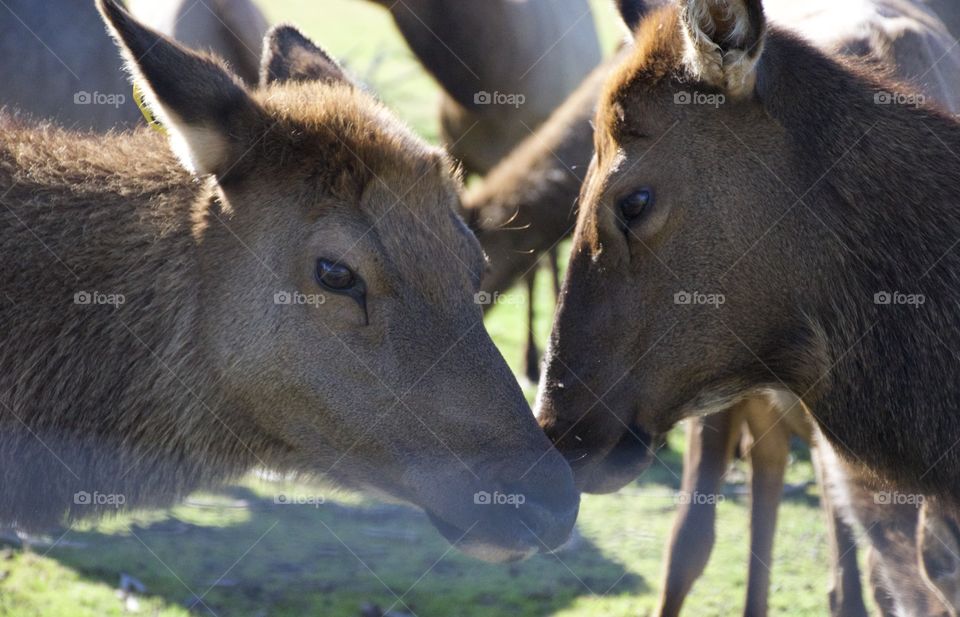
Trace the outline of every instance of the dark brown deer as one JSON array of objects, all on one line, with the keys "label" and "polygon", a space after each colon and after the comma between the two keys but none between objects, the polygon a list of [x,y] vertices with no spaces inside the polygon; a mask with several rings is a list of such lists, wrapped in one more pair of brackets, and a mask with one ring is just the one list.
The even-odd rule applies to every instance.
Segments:
[{"label": "dark brown deer", "polygon": [[112,0],[98,2],[135,78],[171,137],[174,154],[152,130],[100,136],[4,120],[0,128],[0,242],[8,259],[0,289],[0,520],[30,528],[105,510],[122,501],[128,506],[165,505],[188,491],[232,478],[255,466],[322,474],[340,484],[389,494],[422,507],[443,535],[471,554],[490,560],[515,559],[566,541],[579,505],[569,468],[539,429],[514,378],[484,329],[474,297],[485,262],[479,244],[456,214],[459,187],[446,154],[425,144],[345,76],[337,64],[290,26],[274,29],[268,38],[261,88],[251,91],[218,60],[186,49],[134,20]]},{"label": "dark brown deer", "polygon": [[[591,120],[599,83],[610,69],[600,68],[544,125],[466,194],[465,207],[492,262],[483,286],[490,294],[508,289],[522,274],[534,268],[545,252],[567,235],[573,218],[572,207],[582,183],[576,169],[582,169],[593,153]],[[775,18],[814,39],[826,51],[864,57],[873,62],[892,66],[904,80],[918,79],[919,85],[935,98],[950,105],[956,85],[949,72],[937,66],[926,74],[920,67],[933,65],[938,60],[956,62],[951,40],[940,22],[911,2],[879,2],[849,7],[823,2],[799,4],[780,1],[773,3]],[[730,445],[739,439],[741,425],[750,435],[752,426],[771,427],[751,434],[763,440],[749,451],[754,485],[754,535],[747,605],[753,614],[765,603],[768,569],[757,562],[769,563],[779,495],[790,435],[810,436],[800,409],[789,412],[790,421],[776,422],[778,415],[758,398],[741,404],[737,420],[719,417],[689,429],[683,491],[715,492],[728,461]],[[675,614],[710,555],[714,509],[712,502],[681,505],[668,548],[665,568],[667,575],[661,599],[661,615]],[[864,615],[853,536],[824,495],[834,554],[836,565],[831,601],[835,614]],[[703,533],[698,541],[690,541],[689,529]]]},{"label": "dark brown deer", "polygon": [[[615,489],[645,464],[651,439],[681,417],[718,411],[757,392],[775,391],[779,400],[811,400],[819,423],[845,456],[861,456],[888,480],[949,494],[953,419],[927,404],[927,413],[879,418],[875,410],[912,408],[916,405],[889,400],[856,401],[853,376],[877,379],[904,364],[888,364],[890,352],[873,357],[863,349],[904,351],[890,323],[871,333],[863,316],[883,317],[883,288],[860,298],[865,285],[891,284],[925,272],[916,267],[893,268],[863,229],[884,230],[889,199],[861,182],[904,164],[927,132],[924,123],[949,144],[957,127],[935,109],[886,104],[887,98],[907,96],[897,87],[830,58],[778,29],[767,29],[758,3],[730,3],[729,21],[713,2],[695,2],[656,11],[639,25],[635,54],[610,78],[598,118],[598,155],[586,187],[571,264],[553,337],[547,380],[541,392],[541,420],[561,447],[578,460],[578,480],[586,489]],[[940,242],[922,254],[929,266],[950,247],[940,232],[952,215],[946,207],[955,188],[949,175],[931,171],[923,183],[925,216],[909,215],[915,208],[896,211],[908,231]],[[697,303],[673,304],[689,285],[706,299],[722,291],[725,302],[710,309]],[[927,344],[919,354],[926,370],[947,370],[952,359]],[[855,259],[842,247],[852,244],[886,276],[872,281],[862,261],[838,267],[836,259]],[[890,155],[874,145],[899,122],[909,126]],[[933,422],[941,443],[903,442],[897,435],[929,435],[918,429]],[[723,103],[716,107],[681,105],[692,95]],[[857,290],[843,305],[829,298],[845,289]],[[944,293],[940,269],[929,280],[937,294]],[[833,139],[855,133],[861,130],[840,152]],[[853,210],[840,204],[861,202],[868,195],[871,208]],[[803,277],[800,265],[816,267],[821,279]],[[856,325],[863,337],[843,340]],[[934,320],[949,320],[941,304]],[[924,221],[938,220],[938,230],[922,225]],[[817,202],[815,211],[800,196]],[[905,172],[882,177],[910,178]],[[644,156],[656,144],[657,156]],[[830,222],[825,231],[817,216]]]},{"label": "dark brown deer", "polygon": [[[609,477],[629,477],[647,461],[649,442],[682,418],[718,411],[759,392],[775,392],[782,400],[807,402],[828,440],[846,458],[859,461],[891,485],[953,501],[960,468],[960,419],[949,411],[956,391],[948,385],[957,361],[949,351],[958,315],[951,294],[952,234],[960,225],[954,202],[960,194],[959,159],[951,155],[960,127],[951,119],[902,88],[827,55],[780,29],[767,27],[759,2],[731,2],[728,19],[713,1],[693,1],[655,11],[638,24],[634,54],[615,71],[602,94],[596,133],[597,154],[586,182],[571,261],[551,343],[548,379],[541,393],[542,422],[563,449],[578,452],[579,483],[586,488],[614,484]],[[686,106],[686,93],[724,104]],[[656,155],[640,157],[656,143]]]},{"label": "dark brown deer", "polygon": [[[958,62],[954,41],[937,17],[916,3],[898,0],[846,5],[819,0],[802,4],[777,1],[767,4],[771,18],[812,39],[823,51],[857,57],[885,67],[903,81],[914,80],[925,95],[951,109],[960,103],[960,79],[943,64]],[[721,416],[695,420],[688,430],[688,458],[695,468],[685,465],[683,491],[715,492],[741,428],[757,440],[748,451],[752,475],[751,547],[745,614],[765,615],[776,517],[791,436],[795,435],[809,441],[810,427],[802,409],[796,408],[781,416],[764,398],[752,398],[731,409],[732,420]],[[712,547],[715,502],[707,500],[682,505],[672,532],[665,565],[666,577],[660,600],[659,616],[678,615],[685,597],[705,567]],[[832,615],[865,615],[853,532],[843,519],[880,521],[880,511],[850,512],[831,503],[831,492],[822,492],[834,565],[829,597]],[[929,592],[918,578],[902,577],[924,596]],[[901,526],[904,512],[891,512],[887,527]],[[876,546],[871,553],[886,556],[884,547]]]},{"label": "dark brown deer", "polygon": [[527,340],[525,352],[525,376],[534,383],[539,379],[540,356],[533,332],[534,275],[541,270],[546,256],[552,272],[557,276],[556,254],[559,243],[570,234],[574,223],[573,208],[588,164],[593,152],[591,118],[600,86],[611,65],[607,63],[596,69],[535,133],[531,134],[481,181],[473,184],[464,197],[465,217],[476,232],[490,263],[482,284],[482,290],[488,298],[495,298],[521,280],[526,281],[528,302]]}]

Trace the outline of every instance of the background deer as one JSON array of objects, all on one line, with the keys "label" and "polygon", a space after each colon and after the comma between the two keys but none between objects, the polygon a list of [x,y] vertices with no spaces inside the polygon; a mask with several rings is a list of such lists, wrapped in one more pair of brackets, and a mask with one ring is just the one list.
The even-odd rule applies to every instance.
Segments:
[{"label": "background deer", "polygon": [[[0,9],[0,78],[6,86],[0,91],[0,106],[7,105],[38,118],[51,119],[67,127],[104,131],[114,128],[131,128],[143,122],[113,43],[105,30],[92,1],[62,0],[8,0]],[[228,61],[232,70],[252,86],[257,83],[262,42],[267,30],[267,21],[252,0],[206,0],[198,2],[140,0],[132,5],[134,12],[143,22],[196,48],[210,50]]]},{"label": "background deer", "polygon": [[[514,559],[566,541],[579,505],[568,467],[542,434],[505,362],[485,332],[473,298],[484,263],[479,245],[456,214],[458,190],[447,156],[419,140],[344,75],[335,62],[291,27],[276,28],[268,40],[260,89],[251,91],[217,59],[188,50],[138,23],[112,0],[98,4],[153,110],[170,134],[172,153],[154,130],[99,136],[3,119],[0,147],[1,242],[12,261],[3,276],[0,437],[0,519],[33,528],[111,507],[82,497],[86,493],[122,495],[127,506],[166,504],[193,489],[233,478],[254,466],[317,473],[348,486],[373,489],[419,505],[449,540],[481,559]],[[514,496],[512,503],[481,497],[485,494]]]},{"label": "background deer", "polygon": [[[448,2],[433,0],[409,0],[402,2],[374,0],[388,8],[411,49],[444,90],[440,111],[441,138],[448,151],[471,173],[483,175],[495,168],[503,169],[501,162],[523,140],[537,142],[546,134],[556,138],[567,131],[566,121],[557,121],[551,129],[532,137],[537,128],[560,106],[601,61],[600,46],[588,0],[495,0],[483,2]],[[524,375],[533,383],[539,379],[540,354],[532,332],[534,313],[533,292],[540,253],[521,271],[528,291],[528,331]],[[495,280],[507,270],[510,284],[516,282],[520,271],[513,271],[517,243],[502,255],[493,235],[482,235],[481,242],[490,257]],[[560,288],[555,242],[545,246],[556,293]],[[535,219],[540,222],[556,221],[565,228],[560,237],[567,236],[569,224],[552,212],[546,217]],[[561,155],[561,167],[549,170],[549,182],[565,183],[552,174],[567,174]],[[484,291],[495,294],[508,288],[485,283]],[[542,146],[534,145],[533,157],[546,152]],[[508,176],[530,168],[526,166],[506,172]],[[589,137],[589,131],[578,128],[578,134]],[[583,161],[570,162],[585,165],[589,156]],[[499,186],[506,178],[493,181]],[[571,174],[582,177],[583,170]]]},{"label": "background deer", "polygon": [[490,170],[547,118],[601,61],[601,51],[588,0],[491,0],[484,2],[452,2],[441,0],[373,0],[388,8],[411,49],[444,90],[441,106],[441,132],[444,145],[469,173],[483,174]]}]

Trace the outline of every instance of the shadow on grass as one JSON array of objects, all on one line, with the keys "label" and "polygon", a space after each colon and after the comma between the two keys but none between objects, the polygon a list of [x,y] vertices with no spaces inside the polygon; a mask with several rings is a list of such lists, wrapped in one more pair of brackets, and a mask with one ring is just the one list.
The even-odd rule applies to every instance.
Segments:
[{"label": "shadow on grass", "polygon": [[161,598],[166,605],[191,606],[194,614],[254,616],[301,616],[358,617],[362,605],[372,603],[386,609],[428,617],[510,615],[537,617],[554,613],[585,595],[635,595],[650,591],[645,580],[605,557],[587,539],[576,537],[571,547],[556,555],[539,555],[521,563],[496,565],[482,563],[461,555],[440,538],[421,512],[403,506],[314,500],[313,505],[278,504],[260,491],[243,486],[195,496],[174,510],[119,517],[94,526],[71,528],[47,554],[83,577],[115,587],[122,573],[133,576],[146,586],[146,595]]}]

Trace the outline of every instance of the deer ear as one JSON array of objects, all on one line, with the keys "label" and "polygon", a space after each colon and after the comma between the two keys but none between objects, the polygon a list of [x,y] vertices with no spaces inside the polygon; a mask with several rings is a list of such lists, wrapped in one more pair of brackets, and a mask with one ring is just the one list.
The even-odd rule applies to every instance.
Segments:
[{"label": "deer ear", "polygon": [[186,168],[199,175],[212,174],[223,176],[232,167],[240,150],[234,142],[242,132],[240,125],[257,117],[258,108],[237,78],[218,60],[189,50],[139,23],[114,0],[97,0],[97,5],[120,48],[135,82],[143,92],[147,104],[170,134],[172,148]]},{"label": "deer ear", "polygon": [[634,31],[641,20],[648,11],[650,7],[650,0],[616,0],[617,9],[629,30]]},{"label": "deer ear", "polygon": [[294,27],[287,25],[277,25],[266,35],[260,74],[260,85],[265,86],[272,83],[291,81],[318,81],[334,83],[351,83],[337,62]]},{"label": "deer ear", "polygon": [[686,62],[696,77],[736,98],[747,96],[752,93],[756,82],[756,64],[762,50],[766,27],[766,23],[761,0],[680,0],[680,17],[687,45]]}]

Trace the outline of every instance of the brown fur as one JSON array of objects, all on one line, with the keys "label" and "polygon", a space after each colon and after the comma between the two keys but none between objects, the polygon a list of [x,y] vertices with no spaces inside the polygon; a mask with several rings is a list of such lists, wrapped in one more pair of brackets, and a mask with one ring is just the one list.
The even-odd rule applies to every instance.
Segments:
[{"label": "brown fur", "polygon": [[[636,51],[610,78],[597,119],[598,157],[585,187],[574,251],[552,342],[552,370],[542,395],[544,423],[558,436],[583,419],[576,431],[599,462],[624,436],[624,424],[644,443],[686,415],[725,407],[748,393],[768,388],[790,390],[809,404],[826,435],[844,456],[859,460],[893,484],[953,500],[960,475],[960,421],[952,411],[954,356],[948,352],[954,337],[952,229],[960,225],[954,206],[958,195],[960,127],[933,108],[873,104],[876,93],[903,89],[826,56],[775,27],[768,30],[753,97],[714,107],[673,105],[674,94],[683,90],[723,94],[714,87],[692,80],[683,61],[685,46],[676,9],[668,8],[652,13],[639,27]],[[613,207],[618,194],[650,185],[658,192],[656,212],[625,232]],[[922,290],[928,302],[922,310],[874,304],[874,294],[886,290]],[[726,303],[720,308],[675,305],[672,296],[682,289],[726,292]],[[606,394],[605,405],[581,417],[592,401],[576,404],[572,374],[588,380],[589,391]],[[657,141],[656,155],[640,158]],[[602,358],[609,370],[597,370],[596,358]]]},{"label": "brown fur", "polygon": [[[104,510],[75,501],[75,493],[123,494],[127,505],[166,504],[194,488],[234,477],[254,465],[326,475],[341,484],[385,492],[423,507],[446,537],[478,556],[491,559],[517,558],[564,540],[574,521],[577,501],[568,468],[540,432],[511,373],[482,327],[480,310],[473,301],[483,263],[480,247],[456,215],[458,186],[445,156],[417,139],[379,104],[348,82],[287,80],[251,93],[218,60],[190,52],[136,23],[109,0],[100,0],[135,75],[174,141],[181,162],[199,171],[195,177],[183,170],[157,134],[149,131],[100,137],[3,120],[0,129],[0,243],[11,261],[3,276],[0,322],[0,520],[30,527]],[[313,275],[320,257],[346,264],[365,282],[363,300],[322,288]],[[525,494],[522,508],[477,505],[473,494],[480,490]],[[123,293],[127,300],[119,307],[76,304],[75,292]],[[294,292],[324,296],[319,306],[278,304],[275,294]],[[270,34],[300,44],[302,35],[285,26]]]}]

